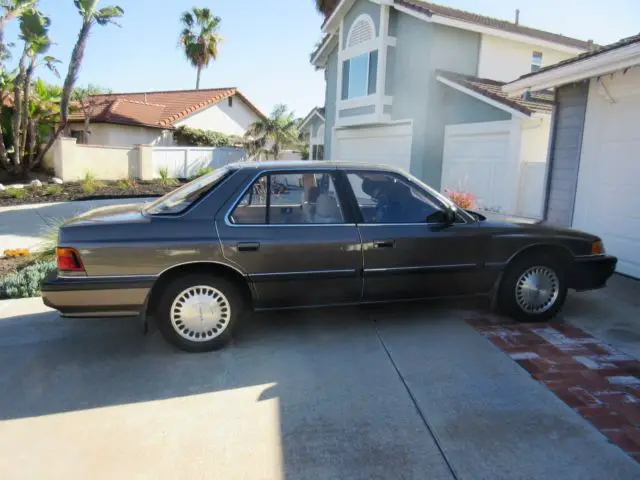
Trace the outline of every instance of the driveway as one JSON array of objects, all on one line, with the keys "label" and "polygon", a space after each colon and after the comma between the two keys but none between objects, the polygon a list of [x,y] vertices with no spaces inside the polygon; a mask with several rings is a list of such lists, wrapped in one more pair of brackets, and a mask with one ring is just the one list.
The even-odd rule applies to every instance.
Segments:
[{"label": "driveway", "polygon": [[483,315],[458,303],[292,312],[254,315],[242,324],[235,343],[223,351],[197,355],[184,354],[167,346],[157,334],[142,337],[135,319],[63,320],[35,299],[0,302],[0,477],[5,478],[173,478],[260,479],[299,478],[558,479],[640,478],[640,466],[475,330],[465,320]]},{"label": "driveway", "polygon": [[151,200],[147,198],[131,198],[126,199],[96,200],[35,204],[6,207],[0,207],[0,254],[6,249],[21,248],[37,249],[42,242],[42,237],[61,220],[67,219],[91,209],[112,205],[132,203],[138,203]]}]

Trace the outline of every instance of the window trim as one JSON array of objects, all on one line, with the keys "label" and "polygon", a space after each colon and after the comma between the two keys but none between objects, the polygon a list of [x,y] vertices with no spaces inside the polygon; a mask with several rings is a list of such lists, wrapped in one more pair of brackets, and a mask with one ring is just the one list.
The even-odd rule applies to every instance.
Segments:
[{"label": "window trim", "polygon": [[[531,56],[530,69],[533,74],[543,68],[543,60],[544,56],[543,52],[538,50],[534,50]],[[536,60],[539,56],[539,62],[536,62]]]},{"label": "window trim", "polygon": [[[277,228],[288,227],[356,227],[356,223],[353,219],[351,210],[345,208],[345,202],[349,202],[348,193],[344,191],[345,187],[339,180],[341,172],[335,167],[305,167],[292,169],[277,169],[261,170],[255,175],[250,180],[235,200],[234,200],[224,216],[225,226],[242,228],[251,227],[269,228],[273,227]],[[261,176],[269,176],[273,174],[282,174],[286,175],[300,173],[319,173],[324,172],[329,173],[332,177],[340,205],[343,218],[343,223],[312,223],[272,224],[268,223],[254,224],[238,224],[231,221],[231,216],[237,206],[242,200],[248,191]],[[270,198],[270,181],[268,181],[266,206],[267,210],[266,219],[268,221]]]},{"label": "window trim", "polygon": [[[352,210],[357,212],[356,223],[357,227],[364,226],[412,226],[443,225],[443,222],[417,222],[387,223],[366,223],[354,192],[348,177],[349,173],[364,173],[389,175],[399,179],[414,188],[427,197],[434,203],[444,209],[445,205],[435,196],[421,186],[415,183],[412,179],[392,170],[359,169],[348,168],[339,171],[344,177],[345,186],[348,190],[349,200]],[[462,221],[456,225],[464,225],[474,223],[466,217],[465,213],[461,213],[463,209],[458,209],[457,212]]]},{"label": "window trim", "polygon": [[[342,70],[343,80],[340,86],[341,90],[344,90],[344,75],[345,71],[344,67],[344,63],[349,63],[348,74],[349,74],[346,85],[346,97],[344,91],[340,91],[341,102],[351,102],[369,98],[374,99],[378,94],[377,76],[379,65],[379,54],[378,45],[374,44],[372,49],[343,59],[343,66]],[[349,97],[349,88],[352,77],[351,61],[364,55],[366,55],[366,73],[364,76],[364,95]],[[371,71],[371,57],[374,52],[377,52],[375,79],[375,92],[369,92],[372,72]]]},{"label": "window trim", "polygon": [[[347,35],[346,42],[344,46],[341,45],[340,48],[344,50],[363,44],[374,41],[378,37],[376,30],[375,23],[372,18],[369,14],[363,13],[358,16],[353,22],[350,27],[349,31]],[[355,26],[362,21],[367,22],[372,32],[372,36],[370,39],[352,46],[351,47],[350,42],[355,32]]]}]

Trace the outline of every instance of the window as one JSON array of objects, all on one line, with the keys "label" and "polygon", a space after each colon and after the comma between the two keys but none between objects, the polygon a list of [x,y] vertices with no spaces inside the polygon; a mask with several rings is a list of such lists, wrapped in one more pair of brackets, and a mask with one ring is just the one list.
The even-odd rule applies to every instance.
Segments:
[{"label": "window", "polygon": [[229,97],[228,100],[228,105],[229,107],[233,107],[233,97]]},{"label": "window", "polygon": [[171,192],[152,203],[145,209],[146,213],[152,215],[173,215],[182,213],[218,185],[235,170],[225,167],[223,167],[201,177]]},{"label": "window", "polygon": [[535,72],[539,71],[542,67],[542,62],[543,56],[542,52],[536,51],[534,51],[532,55],[531,66],[531,72]]},{"label": "window", "polygon": [[345,60],[343,64],[342,95],[343,100],[361,97],[375,94],[377,87],[377,76],[378,50],[370,52]]},{"label": "window", "polygon": [[344,223],[344,218],[331,173],[321,172],[301,172],[299,173],[281,173],[267,174],[259,178],[245,194],[232,213],[230,219],[234,224],[245,225],[268,224],[272,225],[335,224]]},{"label": "window", "polygon": [[313,145],[312,154],[312,160],[324,160],[324,145]]},{"label": "window", "polygon": [[356,173],[349,173],[347,177],[355,195],[365,223],[372,224],[381,223],[385,224],[404,223],[436,223],[444,221],[444,214],[443,210],[436,200],[392,174],[372,172],[360,172]]},{"label": "window", "polygon": [[73,130],[69,133],[71,133],[71,137],[76,139],[77,140],[77,144],[85,144],[86,142],[84,131],[85,130]]}]

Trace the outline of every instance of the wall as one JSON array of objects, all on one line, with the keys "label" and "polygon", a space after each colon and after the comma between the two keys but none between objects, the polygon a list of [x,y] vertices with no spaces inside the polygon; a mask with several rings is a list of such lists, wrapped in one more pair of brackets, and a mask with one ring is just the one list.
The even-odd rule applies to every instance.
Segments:
[{"label": "wall", "polygon": [[331,161],[332,149],[332,144],[333,128],[335,124],[336,112],[337,79],[338,75],[338,50],[337,46],[329,55],[325,72],[325,80],[326,84],[325,93],[325,138],[324,142],[325,148],[325,158]]},{"label": "wall", "polygon": [[[87,143],[93,145],[98,145],[122,147],[131,147],[135,145],[160,145],[171,141],[171,137],[170,132],[155,128],[109,124],[90,124],[91,133]],[[74,126],[74,130],[79,128]]]},{"label": "wall", "polygon": [[523,75],[531,72],[531,63],[533,51],[538,51],[542,53],[542,66],[548,66],[571,57],[575,54],[505,39],[485,34],[482,34],[480,50],[480,59],[477,76],[506,82],[511,81]]},{"label": "wall", "polygon": [[183,125],[194,128],[217,131],[229,135],[235,135],[242,136],[246,132],[250,125],[258,119],[256,113],[252,110],[237,96],[233,96],[233,105],[229,107],[227,98],[212,106],[197,112],[181,120],[174,122],[175,127]]},{"label": "wall", "polygon": [[582,135],[584,126],[589,88],[588,83],[583,82],[560,87],[556,92],[556,102],[554,114],[552,140],[550,148],[545,219],[550,223],[557,225],[568,226],[572,224],[575,196],[577,185],[582,143]]},{"label": "wall", "polygon": [[541,117],[522,121],[520,153],[520,186],[518,198],[518,207],[517,214],[525,217],[543,219],[544,202],[546,182],[547,158],[549,145],[551,122],[551,115],[545,115]]},{"label": "wall", "polygon": [[169,176],[175,178],[189,178],[195,175],[201,168],[218,168],[227,164],[246,160],[246,153],[244,149],[228,148],[204,147],[191,147],[181,146],[179,147],[154,147],[152,150],[152,172],[153,178],[158,178],[161,170],[166,170]]},{"label": "wall", "polygon": [[78,145],[75,138],[60,138],[53,147],[53,162],[56,175],[64,181],[75,181],[83,179],[88,172],[97,180],[115,180],[131,178],[139,178],[145,180],[152,179],[151,146],[141,145],[133,148],[92,145]]}]

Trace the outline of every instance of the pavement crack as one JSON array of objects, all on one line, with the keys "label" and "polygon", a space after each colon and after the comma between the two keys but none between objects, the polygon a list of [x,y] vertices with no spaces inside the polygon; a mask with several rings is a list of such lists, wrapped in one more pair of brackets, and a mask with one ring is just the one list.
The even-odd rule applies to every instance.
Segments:
[{"label": "pavement crack", "polygon": [[426,416],[420,407],[405,378],[401,372],[381,334],[376,321],[374,318],[369,317],[373,324],[376,335],[390,362],[406,391],[425,427],[435,443],[438,450],[446,464],[454,480],[459,480],[459,477],[451,461],[445,452],[440,440],[434,430]]}]

